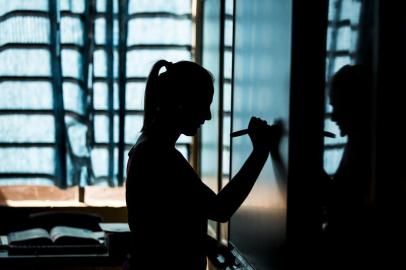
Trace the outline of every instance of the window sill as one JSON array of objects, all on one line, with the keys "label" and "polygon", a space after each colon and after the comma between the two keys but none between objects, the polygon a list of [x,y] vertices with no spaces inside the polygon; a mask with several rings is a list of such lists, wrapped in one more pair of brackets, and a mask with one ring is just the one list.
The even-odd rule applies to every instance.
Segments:
[{"label": "window sill", "polygon": [[79,188],[75,187],[64,189],[60,189],[53,186],[24,186],[0,186],[0,206],[21,207],[102,207],[110,207],[114,208],[126,206],[125,199],[125,188],[123,187],[112,188],[106,187],[86,187],[85,190],[84,202],[79,201]]}]

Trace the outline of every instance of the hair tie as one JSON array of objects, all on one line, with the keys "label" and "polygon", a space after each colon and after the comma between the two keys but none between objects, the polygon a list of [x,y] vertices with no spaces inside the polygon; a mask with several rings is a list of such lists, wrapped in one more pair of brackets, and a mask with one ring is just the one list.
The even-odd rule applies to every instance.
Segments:
[{"label": "hair tie", "polygon": [[172,68],[173,64],[172,62],[166,61],[166,63],[164,65],[167,71],[168,71]]}]

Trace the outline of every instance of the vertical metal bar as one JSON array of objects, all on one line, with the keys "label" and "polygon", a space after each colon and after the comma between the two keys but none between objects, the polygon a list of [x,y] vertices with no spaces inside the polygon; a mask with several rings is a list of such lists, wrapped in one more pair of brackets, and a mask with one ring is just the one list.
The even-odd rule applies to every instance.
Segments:
[{"label": "vertical metal bar", "polygon": [[89,52],[90,50],[88,61],[89,70],[88,73],[88,80],[86,81],[88,92],[89,92],[88,97],[88,111],[89,115],[88,116],[89,122],[87,139],[89,144],[92,148],[95,142],[94,125],[94,105],[93,107],[94,97],[93,85],[94,77],[94,58],[95,36],[95,27],[94,27],[96,16],[95,18],[96,12],[96,0],[89,0],[89,31],[88,35],[89,43]]},{"label": "vertical metal bar", "polygon": [[223,167],[222,169],[223,162],[222,157],[223,159],[223,137],[224,103],[224,57],[225,49],[224,51],[225,46],[224,42],[225,42],[224,38],[225,18],[225,0],[221,0],[220,5],[220,36],[219,40],[220,44],[219,49],[220,53],[219,54],[219,113],[219,119],[218,142],[218,188],[220,192],[222,187],[222,183]]},{"label": "vertical metal bar", "polygon": [[62,76],[61,56],[60,35],[60,18],[59,1],[55,0],[49,0],[50,36],[50,46],[52,78],[53,96],[53,105],[55,117],[55,131],[56,153],[56,163],[55,167],[56,183],[59,187],[67,188],[67,178],[66,155],[67,151],[66,142],[67,137],[66,134],[66,129],[64,117],[64,103],[63,99]]},{"label": "vertical metal bar", "polygon": [[108,99],[108,115],[109,121],[108,136],[109,140],[108,155],[108,179],[110,186],[115,186],[114,175],[114,74],[113,65],[114,61],[113,40],[113,0],[106,0],[106,45],[107,67],[107,77]]},{"label": "vertical metal bar", "polygon": [[[233,1],[233,13],[232,40],[232,60],[231,81],[231,94],[230,121],[230,131],[233,131],[234,108],[234,68],[235,60],[234,62],[235,56],[235,43],[236,21],[236,0],[230,0]],[[230,147],[229,168],[229,180],[231,180],[232,174],[232,162],[233,144],[231,139],[230,142]],[[229,237],[230,226],[230,222],[228,222],[227,231],[228,229],[227,236]],[[229,242],[229,238],[228,241],[226,242]]]},{"label": "vertical metal bar", "polygon": [[[82,67],[82,72],[83,76],[82,79],[83,83],[82,96],[82,102],[84,109],[85,119],[88,119],[87,127],[86,142],[87,146],[92,143],[91,139],[92,129],[93,131],[91,118],[90,114],[92,106],[92,100],[91,95],[92,91],[91,78],[92,75],[90,65],[92,62],[93,46],[94,14],[95,0],[91,0],[85,3],[85,9],[83,19],[83,44]],[[87,169],[87,175],[86,184],[89,185],[91,184],[91,165],[90,160],[86,163]],[[79,202],[85,203],[85,188],[81,185],[79,185]]]},{"label": "vertical metal bar", "polygon": [[127,44],[127,37],[128,15],[128,0],[119,0],[119,34],[120,32],[119,41],[119,105],[119,138],[118,161],[118,183],[121,184],[124,182],[124,165],[125,129],[125,105],[126,83],[126,66]]},{"label": "vertical metal bar", "polygon": [[[195,29],[194,44],[194,50],[193,59],[197,64],[202,64],[202,46],[203,24],[203,0],[193,0],[194,12],[194,25]],[[200,159],[201,159],[200,151],[201,147],[201,129],[199,129],[198,133],[193,137],[192,142],[192,153],[191,160],[192,166],[195,170],[198,175],[200,175],[201,169]]]},{"label": "vertical metal bar", "polygon": [[[218,168],[217,175],[218,187],[218,191],[222,190],[223,170],[223,146],[224,144],[223,139],[224,105],[224,66],[225,40],[224,36],[225,30],[225,0],[221,0],[220,5],[220,36],[219,40],[220,44],[219,49],[219,106],[219,117],[218,122],[219,120],[218,139]],[[217,224],[217,237],[220,242],[221,239],[221,228],[220,224]]]}]

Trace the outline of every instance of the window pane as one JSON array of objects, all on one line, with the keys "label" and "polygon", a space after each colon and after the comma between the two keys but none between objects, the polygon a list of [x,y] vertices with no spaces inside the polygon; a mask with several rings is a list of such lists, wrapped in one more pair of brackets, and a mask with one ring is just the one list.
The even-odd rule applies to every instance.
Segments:
[{"label": "window pane", "polygon": [[[225,46],[232,46],[233,32],[233,21],[231,19],[227,19],[225,22],[225,27],[224,40]],[[229,0],[228,2],[230,2]]]},{"label": "window pane", "polygon": [[140,135],[140,131],[142,126],[143,121],[143,117],[140,115],[126,115],[125,120],[125,143],[131,144],[135,144],[135,143]]},{"label": "window pane", "polygon": [[[110,127],[109,121],[109,117],[106,115],[96,115],[94,118],[94,123],[95,139],[96,143],[109,143],[109,125]],[[118,127],[119,120],[118,116],[114,116],[114,142],[118,142]]]},{"label": "window pane", "polygon": [[179,20],[171,18],[138,18],[129,21],[128,28],[128,38],[127,43],[128,45],[139,44],[191,44],[192,38],[192,22],[186,19],[184,20]]},{"label": "window pane", "polygon": [[129,110],[143,110],[144,108],[144,99],[145,87],[145,83],[132,83],[132,82],[126,84],[126,109]]},{"label": "window pane", "polygon": [[191,12],[191,0],[179,0],[175,1],[161,0],[129,0],[129,14],[137,13],[142,12],[172,12],[178,14],[187,14]]},{"label": "window pane", "polygon": [[[92,148],[91,157],[92,167],[94,171],[95,178],[95,184],[101,186],[107,186],[107,181],[109,165],[109,155],[108,148],[106,147],[97,147],[93,149]],[[118,153],[117,146],[114,150],[114,175],[117,176],[118,164],[117,165],[118,157]]]},{"label": "window pane", "polygon": [[87,133],[88,129],[86,125],[82,123],[77,122],[74,118],[70,117],[65,117],[66,125],[67,123],[67,128],[68,138],[74,155],[80,157],[88,157],[89,155],[89,150],[87,146]]},{"label": "window pane", "polygon": [[61,21],[61,43],[71,43],[81,45],[83,45],[83,25],[80,19],[78,18],[66,16],[62,16]]},{"label": "window pane", "polygon": [[53,109],[52,92],[52,86],[50,82],[6,82],[8,81],[0,83],[0,109]]},{"label": "window pane", "polygon": [[0,115],[0,142],[14,142],[18,143],[23,142],[54,142],[55,131],[54,122],[54,117],[47,115]]},{"label": "window pane", "polygon": [[182,60],[191,60],[191,54],[189,51],[181,49],[169,49],[167,50],[134,50],[127,53],[127,77],[146,77],[149,73],[152,67],[155,62],[161,59],[165,59],[169,61],[176,62]]},{"label": "window pane", "polygon": [[223,99],[224,105],[223,105],[225,113],[226,112],[231,112],[231,97],[232,99],[231,92],[231,83],[225,83],[224,86],[224,95]]},{"label": "window pane", "polygon": [[224,78],[229,79],[231,79],[232,75],[232,52],[230,51],[225,51],[224,54]]},{"label": "window pane", "polygon": [[69,110],[82,114],[84,113],[84,106],[83,101],[84,103],[83,91],[77,83],[68,82],[64,82],[63,85],[63,92],[64,104],[65,110]]},{"label": "window pane", "polygon": [[48,50],[42,49],[9,49],[0,53],[0,63],[8,63],[0,65],[0,76],[51,76],[50,63],[50,54]]},{"label": "window pane", "polygon": [[49,43],[50,31],[50,26],[49,19],[47,18],[31,16],[17,17],[11,17],[4,21],[0,23],[0,46],[9,43]]},{"label": "window pane", "polygon": [[0,148],[0,173],[14,173],[18,172],[31,173],[35,173],[54,174],[55,167],[54,166],[55,152],[53,148],[45,147],[38,148],[34,147],[30,148],[15,148],[11,147],[9,148]]},{"label": "window pane", "polygon": [[175,146],[177,150],[181,153],[186,160],[189,160],[189,153],[188,148],[184,145],[177,145]]},{"label": "window pane", "polygon": [[60,2],[60,9],[70,11],[76,13],[83,13],[85,10],[85,6],[86,0],[59,0]]},{"label": "window pane", "polygon": [[82,78],[81,65],[82,58],[81,53],[75,50],[69,49],[63,49],[61,53],[62,61],[62,73],[64,77],[71,77],[75,78],[80,79]]},{"label": "window pane", "polygon": [[36,10],[47,11],[48,9],[49,4],[49,0],[34,0],[36,1],[30,0],[11,0],[13,1],[7,0],[3,0],[2,2],[1,0],[0,11],[0,16],[5,14],[6,13],[15,10]]},{"label": "window pane", "polygon": [[[109,109],[108,104],[108,87],[107,83],[103,82],[98,82],[94,84],[93,89],[94,93],[93,98],[93,105],[95,109],[102,110],[107,110]],[[113,102],[115,111],[116,109],[117,111],[119,107],[118,90],[118,84],[114,82],[113,88],[114,94],[113,98],[114,98]]]}]

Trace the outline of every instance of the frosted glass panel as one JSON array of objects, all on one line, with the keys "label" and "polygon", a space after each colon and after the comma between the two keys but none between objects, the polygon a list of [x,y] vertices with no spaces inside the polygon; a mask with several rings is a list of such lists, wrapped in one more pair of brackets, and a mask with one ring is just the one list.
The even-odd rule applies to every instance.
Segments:
[{"label": "frosted glass panel", "polygon": [[47,115],[0,115],[0,141],[3,142],[54,142],[55,131],[54,122],[54,117]]},{"label": "frosted glass panel", "polygon": [[41,17],[31,17],[26,16],[22,17],[12,17],[4,21],[0,22],[0,46],[9,43],[49,43],[50,31],[50,24],[49,19]]},{"label": "frosted glass panel", "polygon": [[64,43],[71,43],[81,45],[83,45],[83,25],[80,19],[78,18],[72,17],[62,16],[61,21],[61,31],[63,34],[61,37],[61,42]]},{"label": "frosted glass panel", "polygon": [[140,135],[140,131],[142,127],[143,121],[143,117],[139,115],[126,115],[125,120],[125,143],[134,144],[137,140]]},{"label": "frosted glass panel", "polygon": [[[95,139],[96,143],[108,143],[109,141],[109,120],[108,116],[104,115],[97,115],[94,117],[94,121]],[[118,142],[118,123],[119,121],[118,116],[114,116],[114,142]]]},{"label": "frosted glass panel", "polygon": [[8,63],[0,65],[0,76],[13,76],[17,75],[24,76],[51,76],[50,63],[50,54],[48,50],[40,49],[31,50],[23,49],[9,49],[0,53],[0,63]]},{"label": "frosted glass panel", "polygon": [[0,16],[1,16],[8,12],[15,10],[34,10],[47,11],[49,6],[49,1],[47,0],[34,0],[36,1],[30,0],[3,0],[1,1],[0,10]]},{"label": "frosted glass panel", "polygon": [[79,85],[75,83],[68,82],[64,82],[63,85],[63,91],[64,105],[66,110],[70,110],[76,112],[80,114],[83,114],[85,109],[84,106],[83,91]]},{"label": "frosted glass panel", "polygon": [[167,50],[143,50],[131,51],[127,53],[127,77],[146,77],[149,73],[152,67],[155,62],[161,59],[165,59],[169,61],[176,62],[182,60],[191,60],[191,54],[189,51],[181,49],[169,49]]},{"label": "frosted glass panel", "polygon": [[63,10],[68,10],[75,13],[82,13],[86,10],[85,9],[86,0],[59,0],[60,2],[60,9]]},{"label": "frosted glass panel", "polygon": [[0,166],[0,173],[24,172],[25,173],[37,173],[54,174],[54,164],[55,152],[53,148],[14,148],[0,148],[0,155],[1,159]]},{"label": "frosted glass panel", "polygon": [[138,44],[184,44],[189,45],[192,41],[192,22],[189,20],[179,20],[171,18],[149,18],[147,19],[143,18],[141,19],[134,19],[129,21],[128,30],[129,28],[127,44],[129,45]]},{"label": "frosted glass panel", "polygon": [[82,75],[81,70],[81,64],[82,58],[81,53],[75,50],[67,49],[63,49],[61,53],[62,61],[62,72],[63,76],[73,77],[76,78],[81,79]]},{"label": "frosted glass panel", "polygon": [[145,83],[127,83],[126,88],[126,109],[137,110],[143,110],[144,108],[144,99],[145,87]]},{"label": "frosted glass panel", "polygon": [[335,173],[339,165],[339,163],[342,157],[343,151],[342,147],[341,149],[336,149],[326,150],[324,153],[324,169],[328,175],[329,173],[330,175]]},{"label": "frosted glass panel", "polygon": [[177,14],[186,14],[191,12],[191,0],[175,0],[177,1],[169,0],[152,0],[154,1],[148,0],[129,0],[129,6],[128,10],[130,14],[134,13],[145,12],[173,12]]},{"label": "frosted glass panel", "polygon": [[2,82],[0,85],[0,109],[16,109],[20,108],[29,109],[52,109],[53,104],[52,95],[52,86],[50,82]]}]

